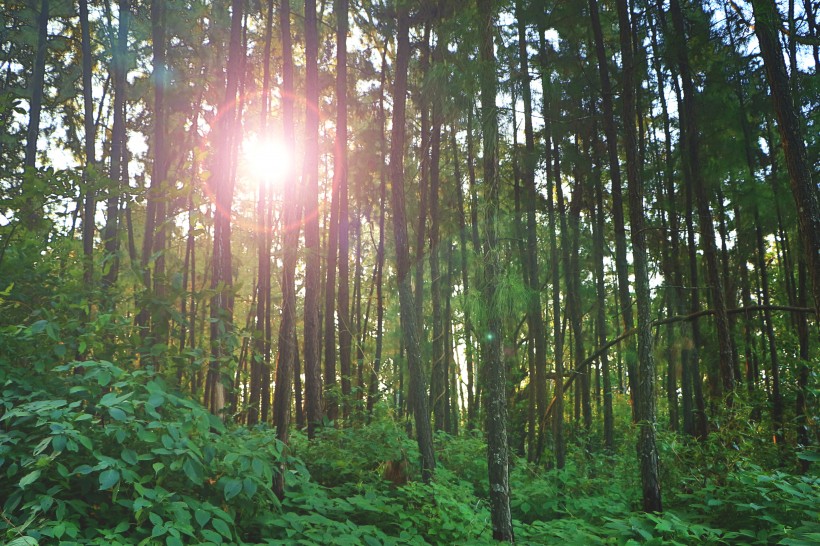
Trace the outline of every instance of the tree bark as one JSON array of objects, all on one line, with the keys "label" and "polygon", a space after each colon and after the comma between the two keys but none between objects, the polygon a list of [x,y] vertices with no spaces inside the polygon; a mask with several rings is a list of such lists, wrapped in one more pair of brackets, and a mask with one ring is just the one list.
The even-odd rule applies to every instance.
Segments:
[{"label": "tree bark", "polygon": [[321,374],[319,326],[320,266],[319,215],[318,207],[319,145],[319,103],[318,53],[319,41],[315,0],[306,0],[305,5],[305,46],[306,72],[305,95],[306,104],[305,121],[305,156],[303,182],[304,194],[305,280],[303,350],[305,381],[306,416],[309,438],[313,438],[317,424],[321,423]]},{"label": "tree bark", "polygon": [[502,353],[503,328],[497,304],[498,277],[500,268],[496,230],[496,217],[499,206],[499,187],[497,139],[498,135],[498,113],[495,102],[497,93],[496,62],[494,49],[495,19],[495,8],[493,0],[477,0],[478,12],[481,16],[479,31],[480,81],[481,116],[483,143],[483,169],[486,205],[483,222],[485,234],[483,303],[487,314],[486,368],[487,390],[486,422],[488,441],[487,449],[490,490],[490,506],[494,540],[514,542],[510,507],[510,492],[508,458],[506,391],[506,368]]},{"label": "tree bark", "polygon": [[410,383],[409,392],[412,402],[418,445],[422,460],[422,477],[426,482],[431,479],[435,469],[435,461],[432,439],[432,432],[428,416],[428,406],[427,389],[424,378],[415,311],[415,302],[411,285],[409,244],[404,193],[404,174],[403,163],[405,139],[407,76],[410,55],[408,7],[402,4],[398,9],[397,20],[397,41],[395,65],[392,132],[390,162],[392,206],[399,292],[402,334],[407,360]]},{"label": "tree bark", "polygon": [[781,19],[773,0],[753,0],[752,4],[756,23],[754,27],[766,71],[786,162],[792,192],[796,205],[801,237],[804,244],[806,260],[812,280],[815,310],[820,317],[820,197],[817,185],[813,178],[807,155],[806,146],[799,123],[797,110],[794,103],[777,34]]}]

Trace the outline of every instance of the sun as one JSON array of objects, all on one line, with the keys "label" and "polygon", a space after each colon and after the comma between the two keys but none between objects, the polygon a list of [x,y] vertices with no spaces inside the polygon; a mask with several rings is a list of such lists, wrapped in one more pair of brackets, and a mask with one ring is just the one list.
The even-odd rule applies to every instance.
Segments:
[{"label": "sun", "polygon": [[253,136],[243,142],[242,159],[243,168],[249,177],[256,182],[262,184],[280,183],[293,168],[293,152],[284,142],[281,138],[267,135],[265,136]]}]

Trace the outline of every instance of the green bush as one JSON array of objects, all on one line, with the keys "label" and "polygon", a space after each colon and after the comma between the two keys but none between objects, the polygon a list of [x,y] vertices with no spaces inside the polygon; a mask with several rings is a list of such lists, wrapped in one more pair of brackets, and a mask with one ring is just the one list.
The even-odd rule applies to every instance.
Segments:
[{"label": "green bush", "polygon": [[0,470],[5,478],[0,485],[0,498],[4,499],[0,536],[10,539],[23,535],[62,540],[61,544],[153,544],[232,543],[253,532],[253,520],[258,514],[277,508],[278,501],[269,488],[282,450],[271,431],[227,430],[221,422],[198,404],[170,391],[161,377],[147,370],[128,372],[107,361],[74,362],[52,370],[60,379],[47,390],[38,385],[8,380],[0,393]]}]

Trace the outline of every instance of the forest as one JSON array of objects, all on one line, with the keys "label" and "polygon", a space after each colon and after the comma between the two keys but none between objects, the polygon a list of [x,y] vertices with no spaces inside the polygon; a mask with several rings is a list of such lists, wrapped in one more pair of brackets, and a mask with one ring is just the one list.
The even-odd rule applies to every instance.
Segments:
[{"label": "forest", "polygon": [[11,546],[135,545],[650,544],[819,544],[820,533],[820,1],[804,0],[0,0],[0,543]]}]

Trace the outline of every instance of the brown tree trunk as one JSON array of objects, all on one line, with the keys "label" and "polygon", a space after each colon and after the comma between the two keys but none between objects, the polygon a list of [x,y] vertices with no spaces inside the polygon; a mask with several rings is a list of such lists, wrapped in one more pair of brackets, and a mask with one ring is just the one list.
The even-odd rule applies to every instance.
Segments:
[{"label": "brown tree trunk", "polygon": [[210,329],[211,359],[208,378],[210,397],[208,406],[214,414],[221,412],[225,404],[225,399],[221,363],[225,357],[230,355],[230,337],[233,325],[233,312],[231,234],[231,213],[234,188],[233,147],[236,140],[240,113],[235,110],[241,75],[241,60],[244,56],[241,37],[244,2],[240,0],[232,0],[232,9],[229,57],[227,61],[227,83],[225,99],[219,108],[219,120],[215,129],[218,143],[211,188],[215,196],[215,206],[211,288],[216,291],[211,300],[211,325]]},{"label": "brown tree trunk", "polygon": [[497,253],[496,217],[499,205],[499,188],[497,139],[498,131],[498,112],[496,106],[497,86],[495,70],[496,62],[494,49],[495,9],[493,0],[477,0],[476,6],[482,18],[479,30],[479,53],[482,65],[479,75],[483,142],[483,168],[486,204],[483,224],[485,233],[483,302],[487,311],[487,330],[489,338],[486,342],[487,394],[486,422],[488,441],[487,453],[490,489],[490,506],[494,540],[514,542],[510,505],[507,428],[506,385],[506,368],[501,349],[503,337],[502,323],[499,311],[496,307],[496,297],[500,265]]},{"label": "brown tree trunk", "polygon": [[319,41],[315,0],[306,0],[305,5],[305,66],[306,76],[305,91],[306,101],[305,124],[305,156],[303,182],[304,194],[305,280],[303,349],[304,361],[306,415],[309,438],[313,438],[317,424],[321,423],[321,373],[319,327],[320,261],[318,192],[319,160],[319,104],[318,55]]},{"label": "brown tree trunk", "polygon": [[392,134],[390,160],[392,206],[399,292],[402,334],[407,357],[408,370],[410,382],[409,389],[415,421],[418,445],[422,460],[422,476],[425,481],[431,480],[435,467],[435,461],[428,410],[427,389],[424,378],[415,311],[415,302],[411,285],[409,244],[404,193],[404,172],[403,163],[405,139],[407,76],[410,54],[409,31],[409,16],[407,6],[402,5],[398,7],[397,24],[397,40],[394,81]]},{"label": "brown tree trunk", "polygon": [[[29,105],[29,119],[27,131],[24,166],[33,169],[36,163],[37,144],[44,91],[45,69],[45,56],[48,44],[49,0],[41,0],[37,20],[38,37],[31,83],[31,99]],[[23,220],[29,222],[37,212],[33,210],[27,211],[32,217]]]},{"label": "brown tree trunk", "polygon": [[117,282],[119,267],[119,235],[120,193],[126,183],[123,177],[126,151],[125,116],[126,92],[126,56],[130,9],[130,0],[119,0],[119,17],[117,37],[114,46],[112,65],[112,76],[114,88],[113,97],[113,121],[111,145],[109,177],[112,181],[106,204],[106,222],[102,236],[105,252],[105,259],[109,261],[107,272],[103,275],[103,286],[107,289]]},{"label": "brown tree trunk", "polygon": [[[589,0],[589,8],[593,30],[601,87],[604,128],[606,136],[612,192],[612,213],[615,236],[615,263],[618,280],[618,294],[625,330],[631,330],[634,326],[634,322],[629,285],[629,270],[626,251],[626,234],[623,207],[621,172],[617,146],[617,132],[614,114],[612,88],[607,67],[607,61],[598,8],[597,0]],[[636,420],[634,395],[637,391],[637,371],[633,348],[627,348],[626,353],[627,375],[633,412],[633,421]]]},{"label": "brown tree trunk", "polygon": [[623,89],[622,94],[629,207],[637,308],[638,348],[638,377],[636,397],[636,415],[639,428],[639,435],[637,447],[643,494],[643,509],[647,512],[660,512],[662,508],[658,455],[655,436],[655,365],[653,357],[653,340],[651,328],[650,297],[643,201],[643,186],[639,173],[637,142],[635,93],[637,86],[635,75],[635,61],[632,48],[632,35],[629,10],[626,0],[617,0],[621,53],[623,61]]},{"label": "brown tree trunk", "polygon": [[812,281],[816,313],[820,316],[820,197],[817,184],[813,179],[807,156],[806,145],[802,135],[797,111],[794,103],[777,34],[781,21],[777,8],[773,0],[752,0],[755,18],[754,26],[766,71],[786,162],[792,191],[796,205],[801,237],[804,243],[806,260]]},{"label": "brown tree trunk", "polygon": [[83,96],[85,168],[83,172],[83,180],[85,188],[82,231],[83,253],[83,281],[87,289],[94,286],[93,274],[93,260],[96,202],[95,184],[91,181],[96,163],[95,151],[96,131],[93,112],[94,102],[92,91],[92,60],[90,30],[88,15],[88,0],[79,0],[81,35],[82,59],[82,80]]},{"label": "brown tree trunk", "polygon": [[[546,383],[546,331],[543,319],[540,295],[541,287],[539,272],[536,209],[538,195],[535,179],[535,170],[537,162],[534,139],[534,132],[532,120],[532,97],[524,15],[521,0],[516,0],[516,16],[518,20],[518,45],[519,65],[522,78],[522,96],[524,107],[525,156],[523,162],[523,173],[526,215],[526,264],[525,268],[528,272],[528,317],[531,337],[534,347],[534,375],[531,380],[535,388],[535,415],[544,411],[547,402]],[[536,453],[539,453],[545,431],[539,425],[536,441]]]},{"label": "brown tree trunk", "polygon": [[711,287],[710,292],[713,306],[716,312],[716,325],[718,341],[718,365],[719,377],[710,379],[712,399],[717,402],[725,393],[730,396],[734,388],[734,370],[732,340],[726,308],[726,301],[716,248],[714,226],[710,205],[711,200],[703,175],[700,160],[699,127],[695,106],[696,95],[686,48],[687,41],[683,14],[678,0],[671,0],[670,9],[675,33],[677,60],[682,82],[683,100],[681,115],[682,132],[685,133],[684,148],[689,168],[689,182],[695,197],[699,221],[700,241],[706,263],[707,277]]}]

